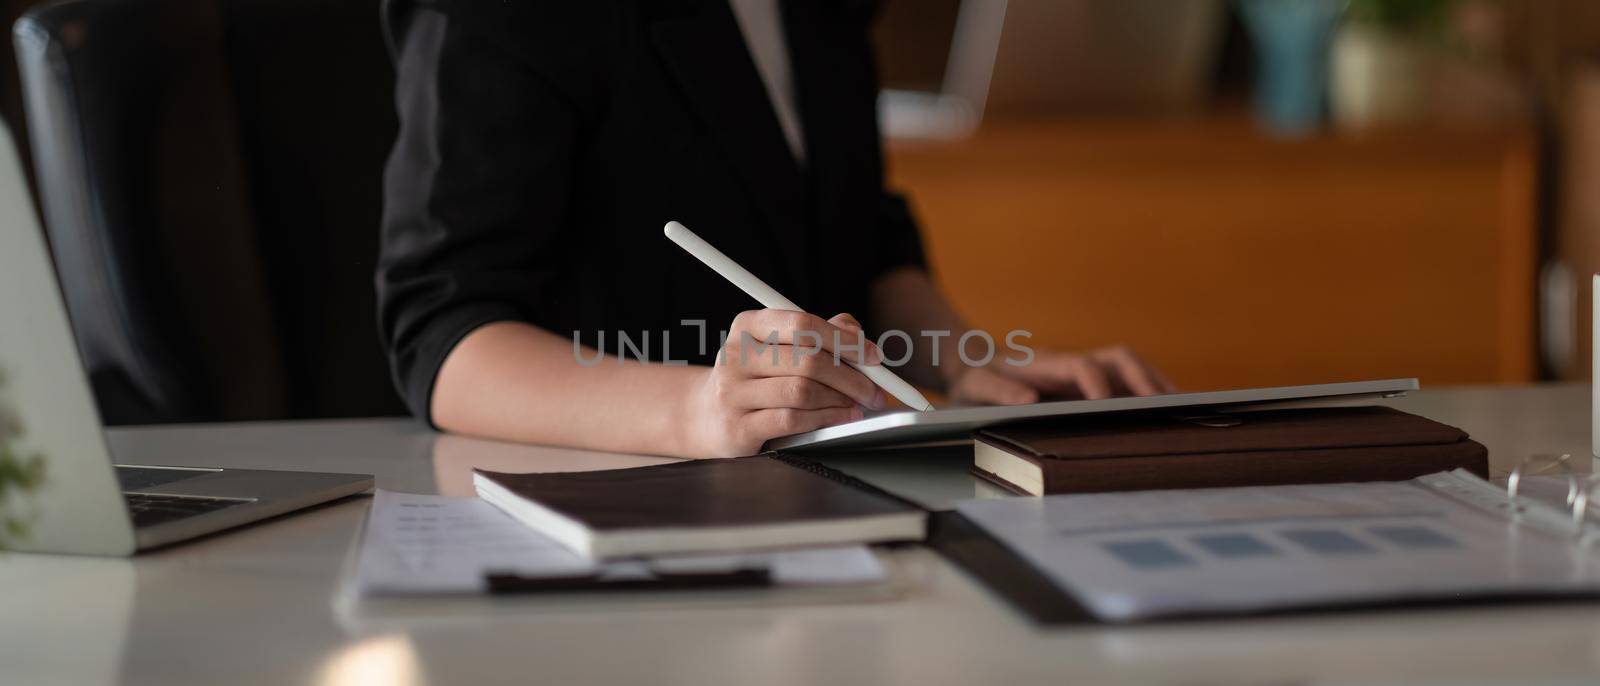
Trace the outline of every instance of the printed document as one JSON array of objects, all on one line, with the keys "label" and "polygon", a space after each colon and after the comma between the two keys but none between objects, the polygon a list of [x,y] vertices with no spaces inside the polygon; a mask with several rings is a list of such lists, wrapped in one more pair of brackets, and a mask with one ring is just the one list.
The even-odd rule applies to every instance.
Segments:
[{"label": "printed document", "polygon": [[775,584],[816,586],[873,583],[886,579],[886,571],[865,545],[708,555],[686,555],[597,563],[572,552],[478,498],[409,494],[376,490],[359,554],[355,579],[357,597],[485,593],[487,573],[507,573],[532,578],[594,577],[613,579],[638,577],[656,571],[684,573],[756,568],[766,568]]},{"label": "printed document", "polygon": [[[1568,538],[1513,524],[1505,517],[1442,495],[1419,481],[1159,491],[963,501],[957,509],[1102,618],[1113,622],[1163,615],[1229,612],[1461,596],[1600,592],[1600,560]],[[1430,475],[1436,481],[1453,475]]]}]

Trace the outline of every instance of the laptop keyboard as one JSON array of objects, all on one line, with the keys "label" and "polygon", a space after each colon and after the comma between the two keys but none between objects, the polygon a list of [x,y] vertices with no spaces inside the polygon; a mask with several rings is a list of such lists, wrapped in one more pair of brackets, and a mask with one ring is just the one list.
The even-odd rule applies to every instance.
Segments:
[{"label": "laptop keyboard", "polygon": [[253,501],[249,499],[220,498],[134,493],[124,493],[125,498],[135,527],[144,527],[213,512]]},{"label": "laptop keyboard", "polygon": [[123,465],[116,465],[116,474],[121,488],[124,492],[149,490],[156,486],[218,473],[221,470],[199,469],[186,469],[159,467]]}]

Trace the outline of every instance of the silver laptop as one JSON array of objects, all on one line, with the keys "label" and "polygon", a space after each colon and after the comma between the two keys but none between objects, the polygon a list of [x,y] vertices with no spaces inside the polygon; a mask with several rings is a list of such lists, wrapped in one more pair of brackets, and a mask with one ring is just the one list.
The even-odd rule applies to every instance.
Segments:
[{"label": "silver laptop", "polygon": [[0,124],[0,549],[44,552],[121,555],[226,529],[365,491],[374,484],[370,475],[121,465],[113,462],[46,247],[34,214],[10,131]]},{"label": "silver laptop", "polygon": [[[961,0],[929,3],[886,3],[880,29],[893,46],[912,45],[882,64],[885,81],[879,102],[883,132],[891,138],[952,138],[969,134],[987,117],[1017,118],[1078,112],[1137,111],[1186,112],[1203,105],[1228,15],[1224,3],[1162,0]],[[937,47],[947,39],[948,50]]]}]

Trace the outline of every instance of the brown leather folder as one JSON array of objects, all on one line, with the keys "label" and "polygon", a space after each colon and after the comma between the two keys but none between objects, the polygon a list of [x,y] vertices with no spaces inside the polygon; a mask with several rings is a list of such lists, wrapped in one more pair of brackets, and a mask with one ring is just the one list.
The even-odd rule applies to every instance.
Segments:
[{"label": "brown leather folder", "polygon": [[1282,409],[1199,416],[1158,413],[1102,417],[1089,416],[984,429],[975,433],[974,473],[1015,492],[1036,495],[1144,490],[1398,480],[1459,468],[1488,477],[1487,450],[1459,429],[1385,406]]}]

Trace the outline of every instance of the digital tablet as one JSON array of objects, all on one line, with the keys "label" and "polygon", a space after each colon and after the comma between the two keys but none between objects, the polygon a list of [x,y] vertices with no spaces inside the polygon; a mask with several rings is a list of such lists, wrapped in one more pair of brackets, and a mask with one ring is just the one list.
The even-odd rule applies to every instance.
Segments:
[{"label": "digital tablet", "polygon": [[1062,416],[1192,408],[1217,409],[1331,399],[1347,400],[1362,397],[1397,397],[1419,388],[1418,380],[1411,378],[1325,384],[1104,399],[1044,402],[1025,405],[968,407],[921,412],[906,410],[887,413],[814,431],[774,439],[766,444],[766,450],[805,451],[827,449],[877,447],[963,438],[975,429],[1024,420]]}]

